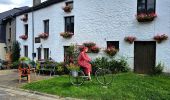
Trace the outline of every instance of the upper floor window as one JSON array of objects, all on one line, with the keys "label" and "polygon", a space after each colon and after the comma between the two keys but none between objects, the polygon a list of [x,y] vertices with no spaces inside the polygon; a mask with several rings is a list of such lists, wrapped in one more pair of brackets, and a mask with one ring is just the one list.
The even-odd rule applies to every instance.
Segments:
[{"label": "upper floor window", "polygon": [[24,25],[25,31],[25,35],[28,36],[28,24],[26,24]]},{"label": "upper floor window", "polygon": [[73,10],[73,1],[68,1],[70,2],[66,2],[66,6],[70,6]]},{"label": "upper floor window", "polygon": [[70,32],[74,33],[74,16],[69,16],[71,17],[65,17],[65,32]]},{"label": "upper floor window", "polygon": [[48,33],[49,35],[49,20],[44,20],[44,33]]},{"label": "upper floor window", "polygon": [[137,14],[146,13],[144,14],[155,13],[155,10],[156,6],[155,8],[156,4],[156,0],[138,0],[137,3]]}]

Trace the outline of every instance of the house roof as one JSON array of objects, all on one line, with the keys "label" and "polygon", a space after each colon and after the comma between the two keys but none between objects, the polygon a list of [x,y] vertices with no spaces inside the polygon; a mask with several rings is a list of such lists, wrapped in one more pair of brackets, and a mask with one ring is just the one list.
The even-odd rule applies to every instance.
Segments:
[{"label": "house roof", "polygon": [[3,20],[11,16],[13,16],[17,13],[24,10],[28,9],[30,7],[25,6],[24,7],[16,8],[14,8],[10,10],[0,13],[0,24],[1,24]]},{"label": "house roof", "polygon": [[30,8],[16,14],[14,15],[18,16],[21,15],[25,13],[29,13],[30,12],[39,10],[43,8],[45,8],[54,4],[64,1],[67,1],[65,0],[48,0],[36,6],[32,7],[30,7]]}]

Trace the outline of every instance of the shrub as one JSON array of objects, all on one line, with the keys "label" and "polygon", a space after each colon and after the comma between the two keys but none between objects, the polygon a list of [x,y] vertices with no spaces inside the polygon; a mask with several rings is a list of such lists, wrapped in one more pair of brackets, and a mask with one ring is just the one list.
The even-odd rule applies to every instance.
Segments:
[{"label": "shrub", "polygon": [[161,74],[162,73],[164,68],[164,63],[163,65],[160,61],[153,69],[153,74],[156,75]]},{"label": "shrub", "polygon": [[20,57],[20,46],[19,41],[18,43],[17,41],[13,43],[12,50],[12,62],[14,62],[18,61],[18,60]]},{"label": "shrub", "polygon": [[122,57],[121,59],[117,60],[113,58],[110,60],[107,58],[103,57],[101,58],[97,58],[95,59],[91,62],[92,66],[92,73],[94,74],[97,69],[100,68],[104,68],[109,69],[113,72],[128,72],[130,69],[127,62],[125,58]]},{"label": "shrub", "polygon": [[12,63],[11,68],[13,69],[17,69],[19,65],[19,61],[16,61]]},{"label": "shrub", "polygon": [[58,63],[56,65],[56,74],[57,74],[61,75],[65,73],[64,70],[64,63],[62,62]]}]

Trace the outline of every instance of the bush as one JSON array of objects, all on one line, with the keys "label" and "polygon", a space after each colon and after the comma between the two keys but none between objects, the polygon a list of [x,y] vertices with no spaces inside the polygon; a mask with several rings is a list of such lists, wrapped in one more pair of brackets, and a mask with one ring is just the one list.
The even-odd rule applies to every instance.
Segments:
[{"label": "bush", "polygon": [[61,74],[65,74],[64,69],[64,63],[62,62],[58,63],[56,65],[56,74],[63,75]]},{"label": "bush", "polygon": [[19,63],[19,61],[16,61],[12,63],[11,68],[14,69],[18,69]]},{"label": "bush", "polygon": [[91,62],[92,66],[92,73],[94,74],[97,69],[100,68],[104,68],[109,69],[113,72],[115,73],[116,72],[126,72],[130,71],[129,65],[128,64],[125,58],[121,57],[123,58],[117,60],[113,58],[109,60],[108,58],[103,57],[101,58],[97,58]]},{"label": "bush", "polygon": [[164,68],[164,63],[163,65],[160,61],[153,69],[153,73],[154,75],[158,75],[162,73]]}]

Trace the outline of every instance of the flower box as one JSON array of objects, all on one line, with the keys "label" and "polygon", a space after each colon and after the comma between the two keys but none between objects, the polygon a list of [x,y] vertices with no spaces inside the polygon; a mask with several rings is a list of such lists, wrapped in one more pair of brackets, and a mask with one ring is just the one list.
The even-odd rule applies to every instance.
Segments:
[{"label": "flower box", "polygon": [[71,38],[74,34],[71,32],[64,32],[60,33],[60,37],[61,36],[64,38]]},{"label": "flower box", "polygon": [[139,22],[144,22],[153,21],[156,16],[157,18],[157,14],[155,13],[150,13],[148,14],[144,13],[140,13],[142,14],[138,14],[136,17],[136,18],[138,21]]},{"label": "flower box", "polygon": [[100,47],[94,46],[90,48],[91,52],[94,53],[99,53],[100,49],[98,48]]},{"label": "flower box", "polygon": [[157,41],[158,43],[162,43],[161,42],[168,39],[168,35],[164,34],[160,35],[157,35],[152,38]]},{"label": "flower box", "polygon": [[39,37],[43,39],[44,39],[48,38],[49,34],[47,33],[42,33],[38,35],[40,36]]},{"label": "flower box", "polygon": [[136,39],[137,38],[132,36],[128,36],[124,38],[125,41],[130,43],[131,45]]},{"label": "flower box", "polygon": [[18,37],[22,39],[24,40],[27,40],[28,36],[26,35],[22,35]]},{"label": "flower box", "polygon": [[28,15],[26,14],[22,16],[24,17],[21,18],[22,21],[26,22],[28,19]]},{"label": "flower box", "polygon": [[107,55],[111,56],[115,56],[116,54],[119,50],[114,47],[108,47],[110,48],[106,48],[104,51]]},{"label": "flower box", "polygon": [[96,43],[92,42],[85,42],[87,43],[83,43],[83,45],[89,48],[90,48],[96,45]]},{"label": "flower box", "polygon": [[66,6],[61,9],[65,10],[63,11],[67,13],[71,12],[72,8],[71,6]]}]

